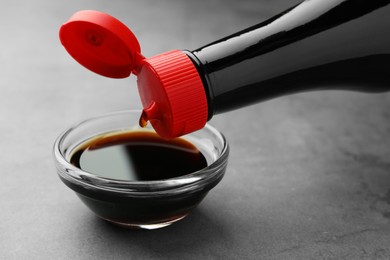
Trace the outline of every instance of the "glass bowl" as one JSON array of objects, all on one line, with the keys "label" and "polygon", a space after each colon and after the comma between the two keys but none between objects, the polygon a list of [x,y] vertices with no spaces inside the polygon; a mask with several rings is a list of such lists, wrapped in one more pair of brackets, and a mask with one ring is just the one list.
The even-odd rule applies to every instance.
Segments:
[{"label": "glass bowl", "polygon": [[202,201],[209,191],[219,183],[223,177],[226,169],[229,151],[228,143],[223,134],[208,124],[202,129],[181,137],[196,146],[199,151],[204,155],[207,161],[207,166],[199,171],[173,178],[148,181],[130,181],[101,177],[89,172],[84,171],[70,163],[71,156],[80,145],[99,135],[127,131],[155,131],[149,126],[142,128],[138,126],[138,120],[142,111],[136,110],[110,113],[88,119],[77,124],[63,132],[55,141],[53,153],[58,175],[64,184],[74,191],[87,207],[98,216],[103,219],[123,227],[153,229],[167,226],[183,218]]}]

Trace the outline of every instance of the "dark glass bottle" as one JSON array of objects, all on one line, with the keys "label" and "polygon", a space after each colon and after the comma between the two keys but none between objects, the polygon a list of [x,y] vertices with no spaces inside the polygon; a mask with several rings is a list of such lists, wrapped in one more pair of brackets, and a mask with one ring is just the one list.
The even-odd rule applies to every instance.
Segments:
[{"label": "dark glass bottle", "polygon": [[111,16],[95,11],[82,11],[74,15],[60,30],[60,38],[68,52],[83,65],[95,72],[105,76],[120,78],[129,76],[131,72],[138,76],[137,84],[144,110],[139,124],[150,121],[156,131],[163,137],[172,138],[200,129],[216,114],[284,95],[305,91],[336,89],[370,92],[390,91],[390,0],[307,0],[270,19],[193,51],[174,50],[148,58],[141,56],[139,42],[127,27]]},{"label": "dark glass bottle", "polygon": [[378,0],[348,0],[330,1],[318,0],[316,1],[306,1],[266,21],[212,43],[193,51],[186,53],[195,63],[206,88],[209,107],[209,119],[215,114],[220,113],[250,104],[293,93],[312,90],[335,89],[351,90],[367,92],[390,91],[390,1]]}]

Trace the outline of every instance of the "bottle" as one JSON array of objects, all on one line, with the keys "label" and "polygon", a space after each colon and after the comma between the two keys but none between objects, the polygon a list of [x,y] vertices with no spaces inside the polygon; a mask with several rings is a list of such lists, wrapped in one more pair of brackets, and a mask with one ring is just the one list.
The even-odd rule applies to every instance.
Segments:
[{"label": "bottle", "polygon": [[102,75],[115,78],[127,77],[132,73],[136,75],[138,88],[143,107],[140,125],[150,121],[157,133],[166,138],[173,138],[202,128],[214,115],[251,104],[297,92],[330,89],[339,89],[368,92],[381,92],[390,90],[390,0],[307,0],[291,8],[272,18],[192,51],[184,50],[173,50],[146,59],[141,53],[140,46],[134,34],[123,24],[112,16],[96,11],[81,11],[76,13],[60,28],[60,39],[67,51],[81,64],[93,71]]}]

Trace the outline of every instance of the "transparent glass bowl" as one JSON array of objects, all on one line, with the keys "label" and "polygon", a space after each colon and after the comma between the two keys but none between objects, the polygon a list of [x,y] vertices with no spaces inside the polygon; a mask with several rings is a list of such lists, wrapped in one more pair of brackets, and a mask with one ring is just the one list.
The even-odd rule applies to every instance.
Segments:
[{"label": "transparent glass bowl", "polygon": [[198,148],[206,158],[208,166],[198,171],[189,174],[174,178],[151,181],[129,181],[106,178],[84,171],[70,163],[70,158],[77,147],[88,140],[102,134],[124,131],[153,131],[151,127],[141,128],[137,125],[141,111],[132,110],[130,111],[122,111],[106,114],[88,119],[77,124],[63,132],[55,141],[53,154],[58,175],[63,182],[76,193],[81,200],[99,217],[113,223],[124,227],[152,229],[163,227],[171,224],[183,218],[195,207],[200,203],[210,190],[218,184],[224,175],[228,159],[229,147],[225,137],[216,129],[209,125],[198,131],[180,137],[190,142]]}]

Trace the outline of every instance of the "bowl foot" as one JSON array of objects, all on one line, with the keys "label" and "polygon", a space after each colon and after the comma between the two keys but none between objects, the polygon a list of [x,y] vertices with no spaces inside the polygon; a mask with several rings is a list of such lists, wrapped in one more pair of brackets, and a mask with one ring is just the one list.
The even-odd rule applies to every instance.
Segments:
[{"label": "bowl foot", "polygon": [[163,222],[149,223],[125,223],[103,218],[102,219],[112,224],[123,228],[132,229],[141,229],[152,230],[161,228],[166,227],[176,222],[181,220],[186,217],[188,214],[188,213],[181,215],[180,215],[170,219],[162,221]]}]

